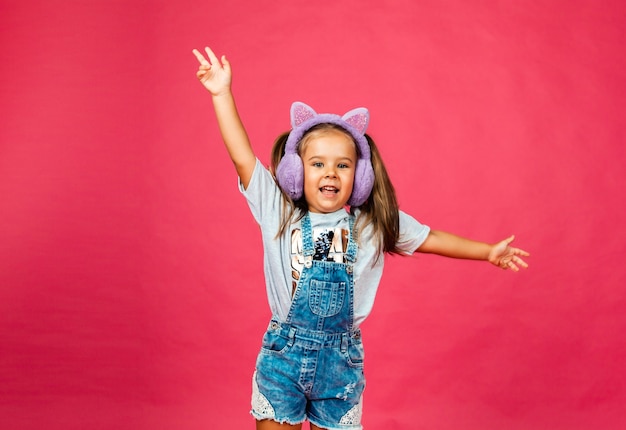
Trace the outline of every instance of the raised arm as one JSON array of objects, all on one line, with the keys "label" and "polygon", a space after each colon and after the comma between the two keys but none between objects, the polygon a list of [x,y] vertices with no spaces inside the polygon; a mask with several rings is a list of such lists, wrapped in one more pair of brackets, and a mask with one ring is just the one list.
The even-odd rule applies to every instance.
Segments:
[{"label": "raised arm", "polygon": [[520,257],[525,256],[529,256],[529,253],[518,248],[512,247],[509,245],[514,239],[514,235],[495,244],[490,244],[461,237],[444,231],[432,230],[425,241],[417,250],[418,252],[435,254],[454,258],[480,260],[485,260],[503,269],[508,269],[518,272],[520,267],[524,268],[528,267],[527,263]]},{"label": "raised arm", "polygon": [[236,171],[244,188],[247,188],[256,164],[256,157],[252,149],[248,136],[238,113],[231,89],[232,75],[231,67],[225,56],[221,57],[221,62],[209,47],[205,47],[206,57],[196,49],[192,51],[200,63],[197,73],[198,79],[211,94],[214,108],[221,134],[227,150],[235,166]]}]

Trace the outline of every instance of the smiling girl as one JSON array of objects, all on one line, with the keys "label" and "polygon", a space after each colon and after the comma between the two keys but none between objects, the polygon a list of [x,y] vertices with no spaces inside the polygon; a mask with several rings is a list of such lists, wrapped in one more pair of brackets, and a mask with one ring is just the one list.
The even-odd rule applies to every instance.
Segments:
[{"label": "smiling girl", "polygon": [[273,148],[271,170],[266,169],[257,159],[237,111],[231,90],[232,68],[224,56],[220,59],[207,47],[204,55],[197,50],[193,51],[200,65],[196,76],[210,93],[223,140],[239,177],[240,187],[262,232],[266,286],[272,316],[262,342],[253,377],[252,410],[257,429],[300,429],[304,420],[309,420],[312,429],[361,429],[362,396],[365,385],[363,370],[363,349],[360,326],[371,311],[382,274],[385,254],[409,255],[415,252],[432,253],[449,257],[488,261],[498,267],[515,271],[528,266],[522,258],[527,252],[510,246],[513,236],[494,244],[476,241],[427,227],[398,209],[394,190],[375,144],[366,133],[370,115],[365,108],[357,108],[343,115],[319,114],[303,103],[295,102],[291,109],[291,130],[278,138]]}]

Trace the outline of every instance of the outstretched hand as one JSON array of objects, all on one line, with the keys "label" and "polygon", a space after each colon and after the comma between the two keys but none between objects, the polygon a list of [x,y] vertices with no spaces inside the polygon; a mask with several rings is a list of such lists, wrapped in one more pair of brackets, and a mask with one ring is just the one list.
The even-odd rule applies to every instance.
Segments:
[{"label": "outstretched hand", "polygon": [[528,264],[519,256],[529,256],[529,253],[521,249],[509,246],[514,239],[514,236],[510,236],[509,238],[505,239],[498,243],[494,244],[488,258],[489,262],[505,270],[509,269],[516,272],[519,271],[520,267],[527,268]]},{"label": "outstretched hand", "polygon": [[221,58],[221,62],[209,47],[205,47],[206,57],[196,49],[192,51],[196,57],[200,64],[196,75],[205,88],[214,96],[230,91],[232,76],[231,67],[224,54]]}]

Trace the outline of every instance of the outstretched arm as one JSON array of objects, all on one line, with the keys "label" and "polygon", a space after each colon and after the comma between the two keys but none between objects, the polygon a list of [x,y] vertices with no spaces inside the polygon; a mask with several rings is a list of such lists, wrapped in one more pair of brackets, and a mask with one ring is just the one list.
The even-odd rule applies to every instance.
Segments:
[{"label": "outstretched arm", "polygon": [[232,75],[231,67],[225,56],[221,57],[221,62],[209,47],[205,47],[206,57],[195,48],[193,52],[200,64],[197,73],[197,77],[207,90],[211,93],[215,112],[222,137],[243,186],[247,188],[256,164],[256,157],[251,147],[249,139],[237,110],[231,89]]},{"label": "outstretched arm", "polygon": [[455,258],[479,260],[485,260],[503,269],[510,269],[518,272],[520,267],[527,268],[528,264],[520,257],[529,256],[529,253],[518,248],[512,247],[509,245],[514,239],[514,235],[495,244],[489,244],[468,239],[446,232],[436,230],[432,230],[424,242],[417,250],[418,252],[435,254]]}]

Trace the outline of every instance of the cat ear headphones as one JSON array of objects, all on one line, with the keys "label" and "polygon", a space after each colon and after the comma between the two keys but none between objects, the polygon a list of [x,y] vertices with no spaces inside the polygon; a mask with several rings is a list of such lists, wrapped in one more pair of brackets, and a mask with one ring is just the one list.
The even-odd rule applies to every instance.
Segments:
[{"label": "cat ear headphones", "polygon": [[290,114],[292,128],[285,145],[285,154],[276,168],[276,176],[280,187],[291,199],[297,200],[303,196],[304,176],[304,169],[302,161],[298,153],[298,144],[309,129],[318,124],[330,123],[345,129],[353,138],[356,143],[358,159],[356,164],[353,191],[347,203],[351,206],[360,206],[366,201],[372,190],[374,182],[374,173],[371,161],[371,152],[365,134],[369,121],[369,111],[365,108],[356,108],[341,116],[334,114],[318,114],[309,106],[300,102],[294,102],[291,107]]}]

